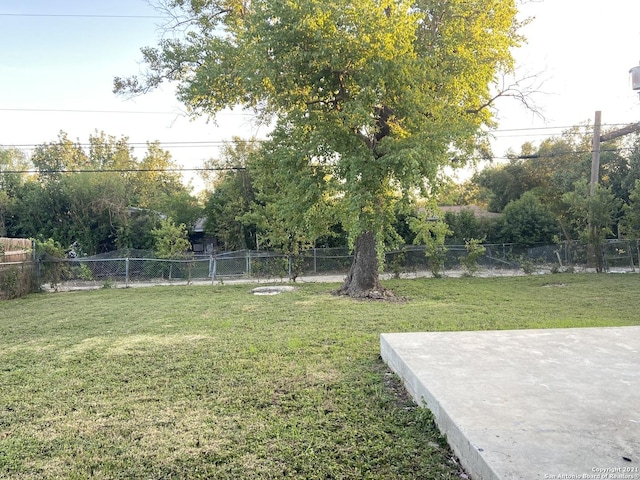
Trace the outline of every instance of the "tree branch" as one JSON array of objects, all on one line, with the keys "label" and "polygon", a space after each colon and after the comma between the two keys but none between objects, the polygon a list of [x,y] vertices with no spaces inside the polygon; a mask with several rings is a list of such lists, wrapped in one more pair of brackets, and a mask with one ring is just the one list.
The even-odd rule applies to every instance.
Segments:
[{"label": "tree branch", "polygon": [[469,114],[477,114],[487,108],[494,107],[495,102],[499,99],[504,98],[514,98],[520,102],[525,108],[540,118],[544,120],[544,115],[532,97],[535,94],[543,93],[540,89],[544,82],[540,82],[538,74],[525,75],[525,76],[510,83],[506,83],[506,76],[503,74],[497,93],[481,105],[476,108],[465,110]]}]

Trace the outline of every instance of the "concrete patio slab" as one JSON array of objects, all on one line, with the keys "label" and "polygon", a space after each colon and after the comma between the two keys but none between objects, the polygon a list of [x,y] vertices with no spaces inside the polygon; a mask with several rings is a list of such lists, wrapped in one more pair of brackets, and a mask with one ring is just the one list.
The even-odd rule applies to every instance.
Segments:
[{"label": "concrete patio slab", "polygon": [[433,412],[436,422],[469,475],[475,480],[548,479],[613,479],[640,480],[640,327],[600,328],[464,332],[390,333],[381,335],[381,356],[402,381],[418,405],[425,405]]}]

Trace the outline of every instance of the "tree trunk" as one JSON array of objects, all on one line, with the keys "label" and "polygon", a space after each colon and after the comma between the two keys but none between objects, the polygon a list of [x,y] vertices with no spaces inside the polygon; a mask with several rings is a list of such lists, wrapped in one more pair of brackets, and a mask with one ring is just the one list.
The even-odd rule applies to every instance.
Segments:
[{"label": "tree trunk", "polygon": [[335,293],[339,295],[344,295],[356,298],[368,298],[381,299],[394,296],[390,291],[384,289],[379,282],[379,264],[376,249],[375,235],[371,232],[367,231],[360,234],[356,241],[354,253],[354,258],[349,272],[344,283]]}]

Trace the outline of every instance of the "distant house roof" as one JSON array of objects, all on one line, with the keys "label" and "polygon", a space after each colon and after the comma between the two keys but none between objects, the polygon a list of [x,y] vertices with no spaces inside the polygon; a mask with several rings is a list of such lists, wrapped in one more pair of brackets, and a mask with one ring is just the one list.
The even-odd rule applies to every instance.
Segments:
[{"label": "distant house roof", "polygon": [[163,219],[163,220],[167,219],[167,215],[157,211],[145,208],[134,207],[129,205],[126,209],[126,210],[128,214],[139,213],[144,213],[148,212],[153,213],[159,216],[159,218]]},{"label": "distant house roof", "polygon": [[461,206],[444,206],[438,207],[445,213],[450,212],[455,214],[459,214],[462,210],[469,210],[473,212],[476,217],[481,218],[496,218],[501,216],[501,214],[487,211],[487,210],[476,205],[465,205]]},{"label": "distant house roof", "polygon": [[201,217],[196,221],[194,226],[192,230],[195,233],[203,233],[205,230],[205,225],[207,218],[205,217]]}]

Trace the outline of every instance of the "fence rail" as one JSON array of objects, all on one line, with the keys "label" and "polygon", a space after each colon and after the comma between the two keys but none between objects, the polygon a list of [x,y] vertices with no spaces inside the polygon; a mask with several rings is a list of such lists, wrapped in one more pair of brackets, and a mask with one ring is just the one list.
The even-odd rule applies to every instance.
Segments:
[{"label": "fence rail", "polygon": [[[64,284],[70,287],[123,286],[148,283],[155,284],[202,282],[223,282],[230,279],[295,279],[302,276],[343,275],[348,272],[353,257],[346,248],[311,249],[294,257],[267,251],[240,251],[219,253],[214,255],[168,260],[149,257],[116,256],[111,258],[88,257],[84,258],[40,260],[36,269],[41,283],[55,287]],[[583,271],[594,267],[593,255],[588,246],[574,242],[556,245],[525,246],[516,244],[484,244],[484,254],[477,259],[478,274],[525,273],[567,271]],[[452,275],[465,273],[464,259],[468,254],[465,245],[448,245],[442,250],[436,269],[425,253],[426,246],[409,246],[385,253],[384,274],[398,276],[412,274],[435,274]],[[604,243],[599,250],[605,271],[637,271],[640,241],[618,240]]]}]

